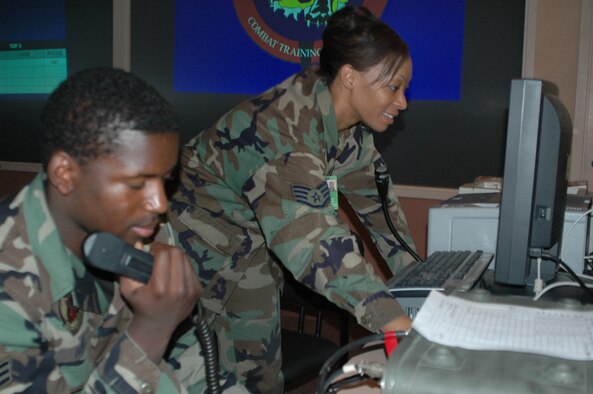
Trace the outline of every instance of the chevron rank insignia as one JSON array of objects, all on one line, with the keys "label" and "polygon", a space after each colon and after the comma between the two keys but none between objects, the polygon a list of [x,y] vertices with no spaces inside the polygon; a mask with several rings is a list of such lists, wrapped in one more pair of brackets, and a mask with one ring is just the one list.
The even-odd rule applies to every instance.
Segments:
[{"label": "chevron rank insignia", "polygon": [[4,359],[0,361],[0,388],[2,388],[7,386],[12,382],[11,364],[10,360]]},{"label": "chevron rank insignia", "polygon": [[330,201],[330,193],[327,185],[325,181],[324,181],[315,188],[313,188],[303,185],[292,185],[293,194],[295,201],[309,206],[313,208],[321,208],[327,206]]}]

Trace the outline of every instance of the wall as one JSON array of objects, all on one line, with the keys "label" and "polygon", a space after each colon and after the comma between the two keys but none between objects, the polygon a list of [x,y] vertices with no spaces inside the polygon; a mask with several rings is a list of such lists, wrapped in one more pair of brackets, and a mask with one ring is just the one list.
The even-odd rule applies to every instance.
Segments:
[{"label": "wall", "polygon": [[593,24],[593,0],[571,0],[567,1],[547,0],[527,0],[526,7],[523,70],[523,77],[543,79],[553,82],[559,89],[559,97],[567,108],[573,122],[573,133],[569,177],[571,181],[584,180],[593,183],[593,169],[591,162],[593,155]]},{"label": "wall", "polygon": [[36,173],[27,171],[18,171],[0,170],[0,198],[5,195],[16,191],[23,186],[32,180]]},{"label": "wall", "polygon": [[[560,87],[560,96],[575,119],[575,131],[573,139],[573,157],[571,173],[571,179],[584,179],[591,170],[591,152],[593,152],[592,124],[593,114],[593,100],[591,100],[592,71],[591,48],[593,42],[591,25],[593,0],[573,0],[560,2],[556,0],[528,0],[526,4],[523,76],[549,79]],[[456,190],[438,188],[409,186],[398,186],[398,193],[419,252],[425,254],[428,207],[453,195]],[[15,171],[0,164],[0,195],[16,190],[34,176],[35,166],[24,168],[30,171]],[[123,37],[127,39],[114,41],[114,64],[123,68],[129,68],[129,34],[114,34],[114,37]],[[114,20],[114,33],[117,29],[127,32],[130,26],[126,24],[126,17],[129,13],[130,0],[114,1],[114,15],[119,18]]]}]

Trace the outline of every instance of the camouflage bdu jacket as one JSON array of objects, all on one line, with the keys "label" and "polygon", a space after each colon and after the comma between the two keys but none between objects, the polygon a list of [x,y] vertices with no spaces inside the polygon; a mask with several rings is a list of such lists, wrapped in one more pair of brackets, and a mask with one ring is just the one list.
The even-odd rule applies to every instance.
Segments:
[{"label": "camouflage bdu jacket", "polygon": [[[338,188],[350,202],[395,274],[414,259],[399,245],[389,230],[383,215],[374,179],[374,169],[384,162],[374,146],[372,133],[360,125],[338,133],[332,99],[327,85],[311,69],[303,71],[257,97],[244,102],[221,118],[216,125],[202,132],[186,144],[182,152],[181,185],[170,206],[176,217],[172,222],[179,235],[181,244],[197,263],[209,301],[218,300],[223,306],[240,277],[237,273],[245,272],[255,258],[262,258],[261,249],[266,247],[303,283],[355,315],[360,324],[375,331],[404,312],[383,283],[364,260],[357,246],[356,238],[340,220],[336,210],[330,203],[330,193],[326,181],[328,176],[336,176]],[[390,183],[389,192],[389,209],[395,224],[409,243],[413,245],[402,211]],[[177,219],[185,224],[185,230],[175,227]]]},{"label": "camouflage bdu jacket", "polygon": [[43,187],[43,177],[41,173],[11,200],[0,205],[0,392],[60,393],[73,392],[126,393],[149,392],[168,393],[205,392],[205,373],[196,338],[192,329],[180,339],[172,351],[168,364],[163,361],[158,365],[153,364],[126,333],[132,314],[117,290],[117,283],[99,279],[88,272],[84,264],[63,245],[47,208]]}]

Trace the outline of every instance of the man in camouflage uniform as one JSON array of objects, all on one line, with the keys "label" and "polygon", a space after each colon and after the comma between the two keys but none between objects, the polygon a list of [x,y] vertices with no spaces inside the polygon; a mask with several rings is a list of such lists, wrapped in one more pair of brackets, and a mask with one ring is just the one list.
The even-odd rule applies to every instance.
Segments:
[{"label": "man in camouflage uniform", "polygon": [[[180,244],[199,267],[198,271],[208,300],[202,304],[211,311],[210,321],[219,338],[222,361],[228,369],[235,366],[238,376],[251,392],[280,392],[282,384],[280,375],[279,292],[283,277],[277,261],[284,265],[299,281],[353,314],[361,325],[372,331],[408,328],[409,320],[400,306],[361,255],[355,235],[340,220],[336,209],[330,202],[330,191],[325,181],[337,179],[337,189],[347,198],[395,274],[414,259],[398,243],[390,231],[383,214],[374,179],[375,168],[385,164],[374,146],[372,132],[359,122],[342,129],[335,111],[336,97],[326,81],[311,69],[297,74],[259,96],[244,102],[226,114],[212,127],[201,132],[183,147],[181,162],[181,183],[171,202],[171,223],[178,233]],[[371,119],[375,128],[385,130],[399,110],[406,107],[403,92],[411,76],[411,66],[406,47],[393,75],[385,79],[397,81],[386,87],[388,98],[384,112]],[[388,206],[395,225],[407,242],[413,246],[403,213],[390,183],[388,190]],[[375,26],[380,23],[366,12],[363,23]]]},{"label": "man in camouflage uniform", "polygon": [[[100,68],[79,72],[60,85],[50,98],[44,112],[42,172],[16,195],[4,198],[0,205],[0,309],[0,392],[60,393],[84,391],[107,393],[203,393],[206,389],[204,362],[194,330],[179,333],[177,342],[169,343],[178,324],[189,316],[202,290],[191,263],[181,250],[170,245],[175,238],[167,225],[158,226],[158,217],[168,209],[163,183],[177,162],[178,124],[169,106],[156,91],[134,76],[119,70]],[[94,230],[108,231],[139,247],[151,247],[155,259],[152,276],[146,285],[123,277],[118,280],[107,273],[89,269],[82,261],[82,242]],[[239,386],[228,392],[245,392]]]}]

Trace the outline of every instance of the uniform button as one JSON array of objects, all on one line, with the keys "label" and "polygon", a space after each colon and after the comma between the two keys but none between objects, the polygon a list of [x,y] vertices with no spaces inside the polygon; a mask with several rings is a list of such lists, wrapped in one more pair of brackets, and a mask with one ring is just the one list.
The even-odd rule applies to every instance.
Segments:
[{"label": "uniform button", "polygon": [[152,394],[153,392],[153,390],[150,384],[146,382],[142,381],[140,384],[140,393],[145,394]]}]

